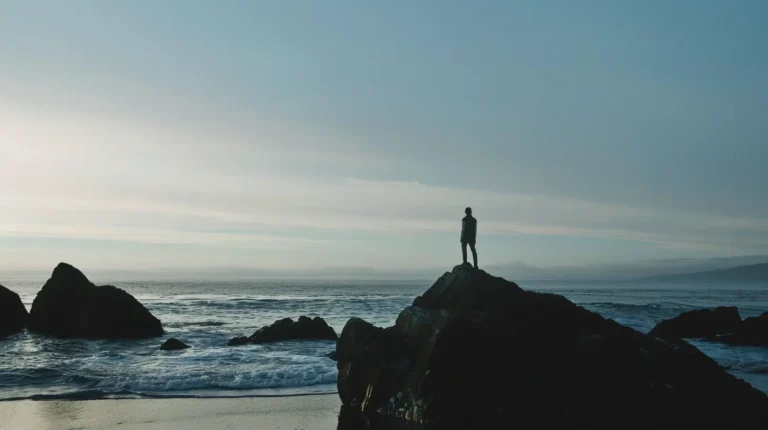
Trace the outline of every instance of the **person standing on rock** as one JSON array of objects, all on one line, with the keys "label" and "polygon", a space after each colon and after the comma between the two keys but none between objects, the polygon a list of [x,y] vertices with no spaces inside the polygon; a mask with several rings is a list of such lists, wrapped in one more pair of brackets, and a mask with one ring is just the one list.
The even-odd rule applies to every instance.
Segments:
[{"label": "person standing on rock", "polygon": [[462,223],[461,239],[463,258],[463,263],[467,263],[467,246],[468,244],[473,254],[474,266],[477,270],[478,266],[478,259],[475,246],[476,242],[477,228],[477,220],[472,215],[472,209],[468,206],[465,210],[466,217],[463,218]]}]

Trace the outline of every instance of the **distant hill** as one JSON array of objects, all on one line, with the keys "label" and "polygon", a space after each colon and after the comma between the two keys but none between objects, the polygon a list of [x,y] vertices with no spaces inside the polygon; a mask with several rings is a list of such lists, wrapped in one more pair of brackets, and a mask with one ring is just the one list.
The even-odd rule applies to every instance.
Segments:
[{"label": "distant hill", "polygon": [[724,269],[720,269],[686,274],[668,275],[645,278],[642,280],[667,281],[686,281],[729,282],[768,282],[768,262],[764,263],[756,264]]},{"label": "distant hill", "polygon": [[768,262],[768,256],[764,255],[729,257],[719,258],[687,258],[644,260],[596,264],[545,266],[536,266],[520,261],[511,261],[506,263],[481,265],[482,268],[495,275],[519,281],[622,281],[661,277],[671,275],[688,274],[734,268]]}]

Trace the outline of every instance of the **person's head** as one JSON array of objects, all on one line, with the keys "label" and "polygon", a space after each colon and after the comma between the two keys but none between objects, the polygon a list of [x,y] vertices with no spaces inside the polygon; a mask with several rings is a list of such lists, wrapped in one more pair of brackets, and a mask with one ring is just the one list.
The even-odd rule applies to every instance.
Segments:
[{"label": "person's head", "polygon": [[472,214],[472,209],[470,207],[466,207],[465,212],[465,214],[470,215]]}]

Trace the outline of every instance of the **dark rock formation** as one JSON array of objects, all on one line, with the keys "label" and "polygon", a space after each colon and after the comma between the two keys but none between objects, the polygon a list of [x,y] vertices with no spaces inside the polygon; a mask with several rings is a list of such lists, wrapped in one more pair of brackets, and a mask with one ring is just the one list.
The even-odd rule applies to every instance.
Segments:
[{"label": "dark rock formation", "polygon": [[296,322],[290,318],[286,318],[276,321],[272,324],[261,328],[249,337],[236,337],[231,339],[228,343],[229,346],[237,346],[249,343],[258,344],[288,340],[337,340],[338,337],[335,331],[321,317],[310,318],[302,315]]},{"label": "dark rock formation", "polygon": [[742,321],[736,307],[718,307],[713,310],[706,309],[690,311],[681,314],[677,317],[663,321],[655,326],[648,335],[668,339],[675,338],[702,338],[708,341],[744,346],[757,346],[768,345],[768,311],[758,317],[751,317]]},{"label": "dark rock formation", "polygon": [[161,345],[160,350],[180,350],[190,348],[190,346],[186,344],[175,338],[170,338]]},{"label": "dark rock formation", "polygon": [[246,336],[242,336],[240,337],[236,337],[229,340],[227,344],[229,346],[239,346],[244,345],[249,343],[249,338]]},{"label": "dark rock formation", "polygon": [[60,263],[54,270],[52,275],[35,298],[31,311],[29,327],[33,331],[65,338],[79,337],[108,339],[127,338],[142,338],[158,336],[164,333],[161,322],[156,318],[140,303],[132,296],[123,290],[112,286],[95,286],[77,268],[65,263]]},{"label": "dark rock formation", "polygon": [[19,331],[27,326],[29,315],[18,294],[0,285],[0,338],[8,336]]},{"label": "dark rock formation", "polygon": [[731,333],[739,329],[742,323],[741,317],[736,307],[726,307],[722,306],[714,309],[702,309],[685,312],[674,318],[665,320],[656,325],[648,335],[661,338],[701,338]]},{"label": "dark rock formation", "polygon": [[378,328],[360,319],[351,319],[346,325],[337,344],[338,393],[346,409],[365,414],[379,413],[437,425],[460,424],[458,428],[506,428],[512,420],[523,428],[529,423],[535,428],[644,429],[768,428],[768,396],[728,373],[693,346],[680,339],[661,340],[638,332],[576,305],[560,295],[524,291],[514,284],[463,264],[440,278],[427,292],[401,313],[393,327]]},{"label": "dark rock formation", "polygon": [[706,340],[734,345],[749,346],[761,346],[768,345],[768,312],[767,312],[758,317],[752,317],[745,319],[735,331],[729,334],[718,336],[709,337]]},{"label": "dark rock formation", "polygon": [[277,321],[270,326],[266,326],[258,330],[249,338],[251,343],[263,343],[287,340],[306,340],[310,339],[319,340],[337,340],[338,336],[335,332],[322,318],[318,317],[311,319],[305,316],[301,316],[297,321],[287,318]]}]

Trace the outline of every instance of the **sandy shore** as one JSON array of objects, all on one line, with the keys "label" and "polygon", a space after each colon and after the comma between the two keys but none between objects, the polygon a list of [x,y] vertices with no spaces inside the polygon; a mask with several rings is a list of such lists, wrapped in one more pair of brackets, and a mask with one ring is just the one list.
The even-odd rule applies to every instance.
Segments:
[{"label": "sandy shore", "polygon": [[304,429],[330,430],[337,428],[339,411],[341,404],[337,394],[288,397],[221,399],[137,399],[74,401],[20,401],[0,402],[0,428],[19,430],[33,429],[38,430],[80,430],[103,429],[130,430],[134,429],[149,430],[182,429],[251,429],[255,430]]}]

